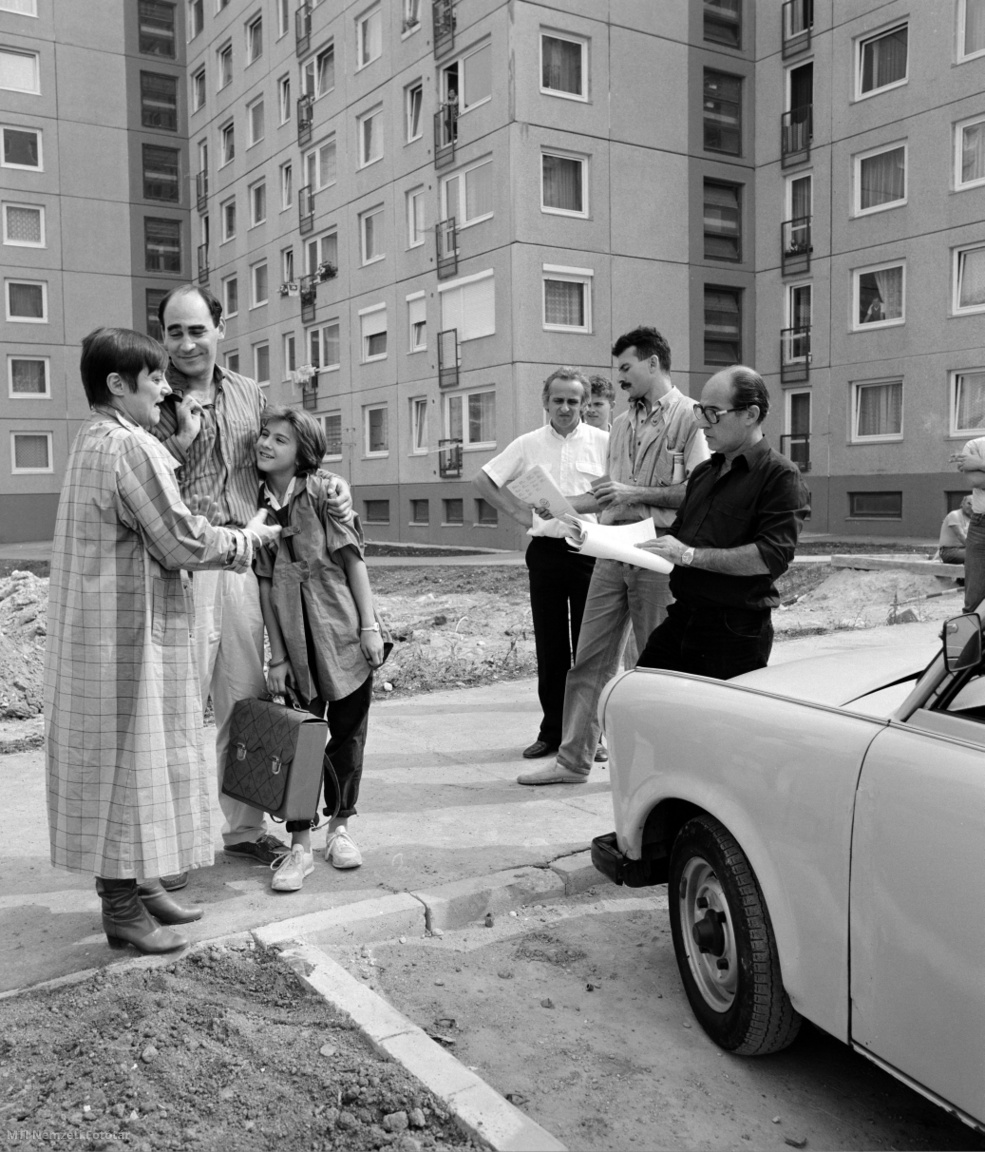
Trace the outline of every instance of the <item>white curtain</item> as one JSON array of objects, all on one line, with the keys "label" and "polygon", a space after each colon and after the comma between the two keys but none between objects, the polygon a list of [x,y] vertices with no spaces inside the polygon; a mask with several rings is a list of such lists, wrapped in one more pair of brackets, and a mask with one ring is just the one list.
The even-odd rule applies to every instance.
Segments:
[{"label": "white curtain", "polygon": [[890,383],[857,387],[857,434],[860,437],[898,434],[901,430],[902,406],[902,383],[898,381]]},{"label": "white curtain", "polygon": [[963,54],[967,55],[985,49],[985,0],[965,0],[965,21]]},{"label": "white curtain", "polygon": [[963,183],[985,178],[985,120],[962,128],[961,179]]},{"label": "white curtain", "polygon": [[543,167],[543,198],[545,207],[574,212],[583,212],[582,193],[582,161],[548,154],[544,154],[542,159]]},{"label": "white curtain", "polygon": [[958,307],[969,307],[985,304],[985,246],[960,253],[958,273],[959,284],[958,289]]},{"label": "white curtain", "polygon": [[901,267],[894,267],[877,271],[871,274],[875,282],[881,303],[881,315],[875,313],[871,316],[870,321],[894,319],[902,316],[902,281],[903,273]]},{"label": "white curtain", "polygon": [[859,169],[860,191],[860,208],[865,209],[902,200],[905,193],[905,149],[900,147],[861,160]]},{"label": "white curtain", "polygon": [[495,395],[492,391],[468,396],[468,407],[469,429],[468,444],[474,444],[495,441]]},{"label": "white curtain", "polygon": [[863,64],[862,91],[866,92],[883,87],[904,78],[907,70],[908,28],[904,26],[870,42],[863,47]]},{"label": "white curtain", "polygon": [[577,327],[585,327],[584,295],[585,285],[579,282],[546,279],[544,283],[545,303],[545,322],[549,324]]},{"label": "white curtain", "polygon": [[985,427],[985,372],[961,373],[957,378],[956,419],[957,427],[961,429],[979,429]]},{"label": "white curtain", "polygon": [[582,46],[578,43],[558,39],[544,34],[541,39],[542,47],[542,87],[555,91],[560,91],[582,95]]}]

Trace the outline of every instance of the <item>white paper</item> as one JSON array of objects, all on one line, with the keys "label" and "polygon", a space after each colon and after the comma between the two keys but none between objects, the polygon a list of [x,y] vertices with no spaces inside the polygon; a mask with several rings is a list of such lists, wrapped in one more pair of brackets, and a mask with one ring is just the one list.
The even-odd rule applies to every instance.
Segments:
[{"label": "white paper", "polygon": [[535,513],[547,511],[557,520],[566,515],[577,515],[574,509],[543,465],[535,464],[517,479],[507,484],[508,489],[520,500],[532,508]]},{"label": "white paper", "polygon": [[570,520],[566,521],[574,530],[574,537],[568,537],[568,545],[585,555],[620,561],[661,573],[670,573],[674,567],[671,562],[653,553],[639,549],[634,545],[656,539],[656,529],[650,517],[631,524],[605,525]]}]

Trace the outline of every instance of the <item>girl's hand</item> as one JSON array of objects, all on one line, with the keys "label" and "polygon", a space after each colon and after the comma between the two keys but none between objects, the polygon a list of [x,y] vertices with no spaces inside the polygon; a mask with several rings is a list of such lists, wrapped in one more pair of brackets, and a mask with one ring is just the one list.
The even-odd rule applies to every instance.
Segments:
[{"label": "girl's hand", "polygon": [[269,667],[266,680],[268,689],[271,694],[283,696],[288,688],[293,689],[297,685],[290,660],[286,659],[283,663],[279,663],[276,667]]},{"label": "girl's hand", "polygon": [[369,664],[375,669],[382,665],[384,656],[382,635],[379,631],[360,631],[360,646],[363,654]]}]

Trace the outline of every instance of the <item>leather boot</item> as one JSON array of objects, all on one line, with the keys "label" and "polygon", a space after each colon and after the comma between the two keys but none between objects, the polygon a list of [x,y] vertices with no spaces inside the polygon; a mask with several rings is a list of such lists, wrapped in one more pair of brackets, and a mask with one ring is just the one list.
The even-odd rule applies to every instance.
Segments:
[{"label": "leather boot", "polygon": [[189,923],[201,919],[205,909],[200,906],[183,906],[166,892],[159,879],[146,879],[138,882],[138,890],[140,898],[145,907],[159,923],[166,925]]},{"label": "leather boot", "polygon": [[143,953],[161,953],[184,947],[189,943],[186,937],[158,924],[143,905],[139,896],[136,879],[117,880],[96,877],[96,890],[102,901],[102,924],[111,948],[123,948],[129,943]]}]

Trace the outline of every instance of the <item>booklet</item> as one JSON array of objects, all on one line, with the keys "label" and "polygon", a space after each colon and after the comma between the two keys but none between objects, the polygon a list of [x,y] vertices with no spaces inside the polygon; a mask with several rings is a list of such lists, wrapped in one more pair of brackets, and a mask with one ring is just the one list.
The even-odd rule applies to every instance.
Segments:
[{"label": "booklet", "polygon": [[656,538],[656,530],[651,518],[628,524],[604,525],[589,523],[567,517],[566,522],[572,533],[566,536],[568,545],[586,555],[620,561],[661,573],[672,572],[673,564],[662,557],[635,547],[639,543],[643,543]]},{"label": "booklet", "polygon": [[508,489],[520,500],[533,508],[534,513],[547,512],[557,520],[566,515],[578,516],[574,508],[560,490],[548,471],[541,464],[535,464],[517,479],[507,484]]}]

